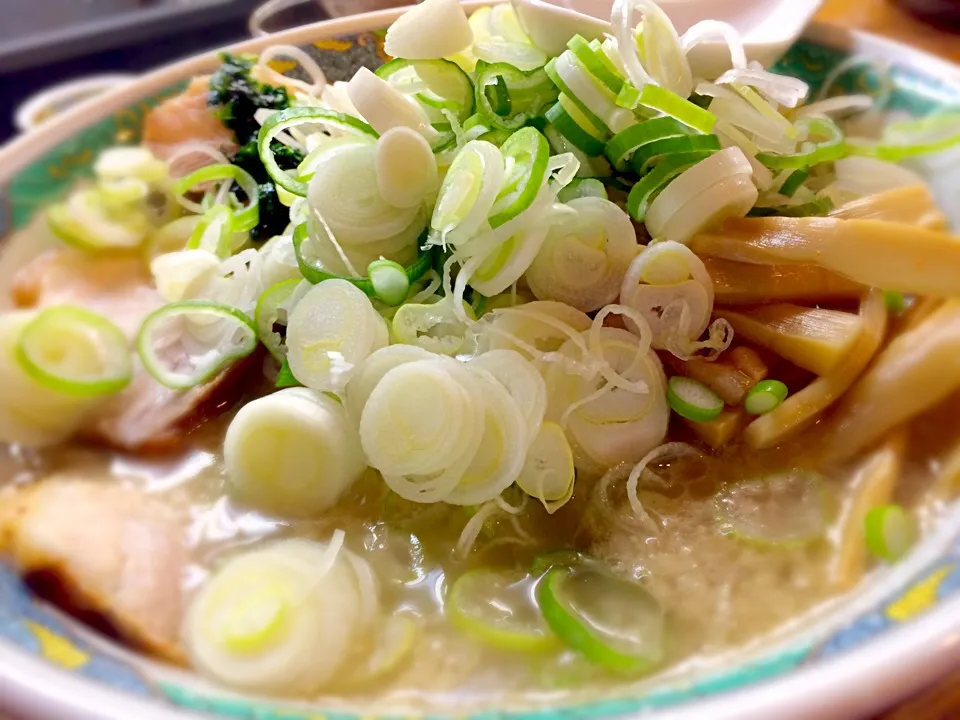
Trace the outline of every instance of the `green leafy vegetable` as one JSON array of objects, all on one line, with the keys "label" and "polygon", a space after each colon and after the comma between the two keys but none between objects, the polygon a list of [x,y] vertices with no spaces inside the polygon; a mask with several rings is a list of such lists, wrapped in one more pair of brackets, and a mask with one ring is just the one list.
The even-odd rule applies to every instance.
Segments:
[{"label": "green leafy vegetable", "polygon": [[280,389],[292,387],[302,387],[302,385],[296,378],[291,370],[287,359],[285,357],[282,362],[281,367],[275,382],[276,388]]},{"label": "green leafy vegetable", "polygon": [[[240,147],[231,162],[245,170],[257,181],[259,188],[260,222],[250,232],[251,241],[262,242],[283,232],[289,221],[289,210],[279,201],[274,184],[260,161],[257,142],[260,126],[254,117],[255,111],[262,108],[280,110],[289,107],[289,98],[285,89],[259,82],[249,75],[255,60],[246,57],[222,53],[223,64],[212,76],[209,84],[208,105],[216,108],[216,116],[235,134]],[[275,141],[271,147],[278,163],[283,170],[295,169],[304,159],[302,152]]]},{"label": "green leafy vegetable", "polygon": [[238,141],[242,146],[256,138],[260,126],[254,117],[256,110],[264,108],[269,109],[283,109],[289,106],[289,98],[285,88],[272,86],[260,82],[251,77],[250,72],[255,63],[254,59],[222,52],[223,65],[211,76],[209,84],[208,106],[217,107],[216,114],[226,127],[235,133]]},{"label": "green leafy vegetable", "polygon": [[[283,232],[289,222],[289,209],[280,202],[274,184],[260,160],[256,141],[251,141],[239,149],[231,162],[250,173],[258,182],[260,199],[260,223],[249,233],[253,242],[262,242]],[[279,166],[285,170],[294,170],[305,158],[300,151],[275,141],[272,147]]]}]

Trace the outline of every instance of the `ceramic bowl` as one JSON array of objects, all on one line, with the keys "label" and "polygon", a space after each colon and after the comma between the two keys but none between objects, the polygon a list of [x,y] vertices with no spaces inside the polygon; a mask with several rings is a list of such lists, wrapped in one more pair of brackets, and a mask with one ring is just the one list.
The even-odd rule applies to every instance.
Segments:
[{"label": "ceramic bowl", "polygon": [[[623,689],[614,696],[562,706],[544,704],[474,709],[458,705],[449,720],[590,720],[607,717],[636,717],[650,712],[660,720],[786,720],[790,718],[851,719],[885,708],[960,664],[960,515],[956,511],[902,564],[875,572],[858,592],[838,602],[822,619],[791,626],[775,640],[680,675],[669,673]],[[0,565],[0,708],[27,717],[79,720],[170,720],[209,715],[248,720],[395,720],[419,716],[402,707],[359,708],[346,701],[321,701],[310,705],[237,695],[207,684],[190,674],[132,655],[32,598],[16,575]],[[179,91],[191,76],[212,71],[219,61],[211,52],[172,65],[59,115],[0,150],[0,237],[29,224],[43,205],[64,193],[70,184],[88,173],[98,151],[114,144],[136,142],[143,114],[158,101]],[[852,53],[881,59],[889,64],[890,106],[894,111],[919,115],[960,103],[960,69],[930,56],[878,38],[815,25],[784,55],[779,68],[818,87]],[[238,45],[230,50],[256,52],[273,42],[300,44],[317,59],[331,80],[346,79],[361,65],[375,67],[384,61],[383,31],[399,14],[394,9],[305,27]],[[860,63],[838,77],[838,89],[848,93],[874,89],[882,82],[874,65]],[[929,174],[945,207],[956,212],[960,176],[942,166]]]}]

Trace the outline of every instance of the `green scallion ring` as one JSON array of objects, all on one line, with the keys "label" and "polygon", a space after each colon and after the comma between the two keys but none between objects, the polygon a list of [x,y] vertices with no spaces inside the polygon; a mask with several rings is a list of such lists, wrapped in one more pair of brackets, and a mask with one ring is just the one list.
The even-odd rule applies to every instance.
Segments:
[{"label": "green scallion ring", "polygon": [[685,152],[708,151],[715,152],[721,149],[719,138],[715,135],[683,135],[659,139],[639,146],[634,153],[631,163],[638,171],[642,175],[647,173],[653,165],[665,156]]},{"label": "green scallion ring", "polygon": [[842,131],[833,121],[822,117],[804,117],[796,121],[795,125],[801,129],[806,129],[808,136],[819,137],[817,141],[806,140],[795,154],[782,154],[762,152],[757,155],[757,159],[769,168],[781,170],[806,168],[819,163],[840,159],[848,154],[848,148]]},{"label": "green scallion ring", "polygon": [[559,100],[546,112],[546,117],[560,135],[567,139],[572,145],[587,155],[592,157],[601,155],[604,151],[605,144],[601,138],[593,134],[588,130],[581,127],[567,111],[563,104]]},{"label": "green scallion ring", "polygon": [[544,70],[550,79],[559,90],[589,121],[605,137],[609,136],[610,130],[602,118],[598,115],[583,101],[575,95],[557,71],[556,68],[556,58],[549,61],[544,67]]},{"label": "green scallion ring", "polygon": [[400,305],[406,299],[410,286],[410,280],[404,267],[394,261],[383,259],[371,262],[368,266],[367,273],[377,298],[391,306]]},{"label": "green scallion ring", "polygon": [[494,114],[500,117],[509,117],[511,113],[512,104],[510,95],[504,78],[501,76],[496,78],[495,82],[486,86],[484,92],[487,99]]},{"label": "green scallion ring", "polygon": [[723,410],[724,402],[716,393],[702,383],[682,376],[675,376],[670,378],[667,385],[667,401],[670,407],[680,416],[695,422],[709,422],[717,418]]},{"label": "green scallion ring", "polygon": [[237,166],[225,164],[217,164],[203,167],[176,181],[171,187],[172,193],[177,196],[183,195],[199,184],[214,181],[231,179],[236,182],[247,196],[247,204],[243,209],[233,211],[233,231],[238,232],[246,232],[256,227],[259,222],[259,187],[257,182],[248,172]]},{"label": "green scallion ring", "polygon": [[641,146],[664,139],[691,135],[694,131],[671,117],[660,117],[633,125],[618,133],[606,143],[604,151],[607,157],[617,170],[622,171],[627,169],[631,157]]},{"label": "green scallion ring", "polygon": [[221,258],[228,258],[232,253],[232,245],[234,230],[234,215],[226,205],[214,205],[199,219],[186,245],[186,249],[202,249],[212,253]]},{"label": "green scallion ring", "polygon": [[359,119],[345,114],[318,107],[291,107],[273,114],[261,127],[258,136],[258,146],[260,159],[270,177],[278,186],[295,195],[302,197],[307,195],[308,184],[296,179],[278,166],[271,147],[272,141],[281,132],[291,127],[307,123],[318,123],[344,130],[351,133],[377,138],[378,134],[371,126]]},{"label": "green scallion ring", "polygon": [[[304,255],[302,249],[303,242],[308,238],[308,230],[307,223],[302,223],[294,229],[293,243],[298,266],[304,278],[314,285],[329,279],[343,279],[353,284],[368,296],[378,298],[387,304],[393,305],[400,304],[389,301],[396,298],[392,290],[388,290],[389,299],[380,296],[374,284],[369,277],[359,277],[343,276],[328,272],[313,260]],[[423,237],[418,242],[422,246],[417,257],[411,265],[403,269],[408,280],[408,286],[418,280],[431,268],[434,254],[432,249],[422,250]]]},{"label": "green scallion ring", "polygon": [[744,407],[747,412],[754,415],[762,415],[772,411],[782,403],[788,395],[788,388],[782,381],[772,380],[762,380],[750,389],[744,399]]},{"label": "green scallion ring", "polygon": [[679,174],[713,154],[713,151],[696,151],[687,153],[678,153],[668,156],[631,188],[627,201],[627,209],[631,216],[639,222],[643,222],[647,208],[655,195]]},{"label": "green scallion ring", "polygon": [[801,168],[794,171],[789,175],[780,188],[779,194],[791,198],[807,179],[809,176],[809,169],[805,168]]},{"label": "green scallion ring", "polygon": [[[158,382],[172,389],[185,390],[195,387],[213,378],[231,361],[247,356],[255,350],[258,344],[257,330],[252,320],[235,307],[204,300],[185,300],[163,306],[145,318],[136,339],[136,348],[144,367]],[[187,372],[171,366],[155,351],[158,345],[166,345],[168,341],[158,342],[155,334],[161,331],[163,321],[175,319],[179,316],[194,317],[195,321],[202,317],[201,328],[218,321],[230,322],[235,331],[230,338],[226,332],[217,333],[225,340],[229,339],[230,346],[213,348],[203,354],[203,362]],[[190,329],[180,329],[181,333]]]},{"label": "green scallion ring", "polygon": [[254,319],[259,340],[278,361],[282,361],[285,357],[285,348],[277,339],[277,335],[274,330],[274,326],[278,319],[279,308],[289,299],[301,281],[295,278],[277,283],[266,289],[261,295],[256,305]]},{"label": "green scallion ring", "polygon": [[293,387],[302,387],[302,383],[299,382],[293,374],[289,366],[289,363],[286,357],[284,357],[275,382],[275,387],[278,389]]},{"label": "green scallion ring", "polygon": [[878,558],[887,562],[893,562],[902,558],[918,538],[915,520],[900,506],[895,503],[872,508],[867,512],[864,525],[865,539],[869,551]]},{"label": "green scallion ring", "polygon": [[643,87],[638,100],[638,105],[660,112],[703,134],[708,134],[713,131],[716,121],[714,114],[662,87],[654,84],[648,84]]},{"label": "green scallion ring", "polygon": [[640,95],[640,91],[628,82],[624,82],[618,95],[615,101],[616,105],[625,109],[636,110],[639,103]]},{"label": "green scallion ring", "polygon": [[132,377],[133,369],[129,342],[121,330],[105,317],[84,308],[67,306],[45,308],[26,324],[17,342],[15,351],[18,364],[34,380],[45,387],[64,394],[79,396],[96,396],[116,393],[128,385]]},{"label": "green scallion ring", "polygon": [[606,570],[588,564],[568,566],[554,566],[537,585],[537,599],[546,624],[565,644],[596,664],[619,673],[637,675],[650,671],[661,661],[663,654],[664,617],[661,607],[640,584],[615,576]]},{"label": "green scallion ring", "polygon": [[512,578],[490,570],[473,570],[462,575],[452,583],[445,605],[449,616],[454,625],[471,637],[487,645],[512,652],[538,653],[554,650],[559,646],[558,641],[522,588],[518,590]]},{"label": "green scallion ring", "polygon": [[[411,70],[429,89],[425,92],[416,93],[414,97],[424,106],[436,110],[447,110],[453,112],[462,123],[474,112],[475,102],[473,84],[468,75],[457,65],[451,61],[442,59],[428,60],[416,60],[394,59],[377,69],[375,74],[388,82],[399,90],[404,91],[402,82],[397,82],[396,77],[405,70]],[[442,84],[446,92],[456,87],[459,97],[453,97],[437,92]]]},{"label": "green scallion ring", "polygon": [[511,171],[491,210],[489,221],[491,228],[497,228],[520,214],[531,206],[535,200],[546,177],[551,148],[546,138],[534,128],[526,127],[512,134],[500,147],[505,163],[508,158],[513,160]]},{"label": "green scallion ring", "polygon": [[616,95],[620,93],[624,84],[624,80],[606,55],[596,46],[578,34],[573,36],[567,44],[569,50],[586,70],[609,90]]},{"label": "green scallion ring", "polygon": [[562,203],[567,203],[574,199],[586,197],[593,197],[605,199],[609,199],[604,185],[601,181],[594,178],[575,178],[565,187],[558,194],[557,199]]},{"label": "green scallion ring", "polygon": [[[558,92],[545,73],[542,67],[525,73],[506,63],[489,63],[479,60],[476,67],[474,89],[476,110],[489,126],[509,130],[516,130],[524,126],[528,121],[542,114],[543,110],[556,100]],[[505,108],[506,100],[509,100],[508,115],[501,115]],[[500,94],[505,89],[509,97],[505,100]],[[496,86],[494,90],[488,93],[490,86]]]}]

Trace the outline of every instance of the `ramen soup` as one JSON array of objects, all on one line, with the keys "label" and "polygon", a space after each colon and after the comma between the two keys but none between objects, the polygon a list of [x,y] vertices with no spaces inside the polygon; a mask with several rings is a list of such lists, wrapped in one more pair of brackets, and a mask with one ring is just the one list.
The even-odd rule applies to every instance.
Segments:
[{"label": "ramen soup", "polygon": [[[870,97],[809,98],[807,85],[749,62],[732,28],[704,22],[680,36],[652,2],[617,2],[606,38],[573,37],[563,54],[550,58],[530,43],[508,4],[466,15],[455,0],[429,0],[398,19],[385,36],[389,63],[330,84],[312,58],[295,47],[274,46],[258,57],[221,56],[223,65],[147,115],[140,145],[108,149],[96,161],[94,174],[10,243],[3,267],[13,308],[0,315],[0,438],[8,444],[0,506],[0,550],[37,591],[139,651],[240,691],[296,699],[344,698],[366,707],[441,709],[607,694],[651,675],[714,663],[807,621],[883,565],[897,562],[934,521],[960,471],[956,410],[960,379],[960,246],[921,178],[900,162],[958,144],[956,114],[889,122],[867,137]],[[705,80],[686,58],[698,42],[727,42],[732,69]]]}]

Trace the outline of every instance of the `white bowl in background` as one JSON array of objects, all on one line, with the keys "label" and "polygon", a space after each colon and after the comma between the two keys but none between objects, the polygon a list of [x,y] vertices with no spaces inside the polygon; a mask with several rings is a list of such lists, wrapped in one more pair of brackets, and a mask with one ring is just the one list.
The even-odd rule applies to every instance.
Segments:
[{"label": "white bowl in background", "polygon": [[[823,0],[659,0],[659,4],[681,34],[701,19],[722,20],[738,30],[743,38],[748,59],[757,61],[766,66],[778,59],[799,36],[821,4]],[[589,40],[600,38],[606,32],[610,32],[610,18],[613,0],[511,0],[524,29],[541,49],[552,55],[560,54],[573,34],[581,34]],[[729,52],[723,43],[710,41],[697,46],[689,56],[696,76],[715,76],[730,66]]]}]

